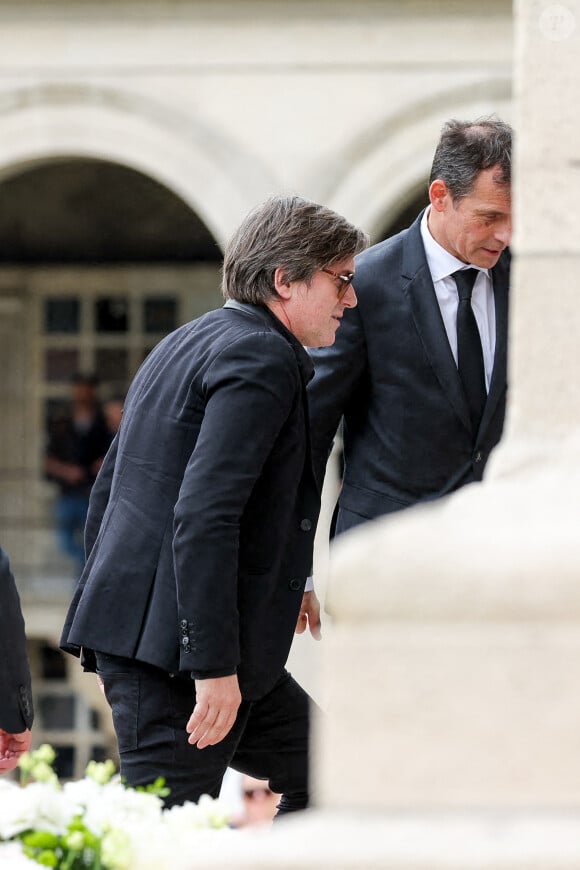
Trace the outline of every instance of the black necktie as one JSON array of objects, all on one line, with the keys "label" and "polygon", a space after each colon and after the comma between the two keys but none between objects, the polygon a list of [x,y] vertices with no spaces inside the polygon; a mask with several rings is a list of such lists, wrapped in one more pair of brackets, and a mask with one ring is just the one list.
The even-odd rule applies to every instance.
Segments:
[{"label": "black necktie", "polygon": [[487,397],[482,346],[479,332],[471,304],[472,291],[478,272],[475,268],[456,271],[453,275],[457,287],[459,299],[457,313],[457,339],[458,369],[470,411],[473,433],[477,434]]}]

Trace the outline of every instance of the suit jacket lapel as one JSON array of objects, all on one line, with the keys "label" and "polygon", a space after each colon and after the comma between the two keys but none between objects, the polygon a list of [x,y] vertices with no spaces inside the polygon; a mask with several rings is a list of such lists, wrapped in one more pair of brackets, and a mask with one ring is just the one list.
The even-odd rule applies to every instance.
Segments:
[{"label": "suit jacket lapel", "polygon": [[469,411],[453,355],[448,340],[424,251],[420,230],[422,212],[409,229],[403,241],[402,267],[403,291],[409,300],[415,324],[430,362],[442,388],[456,413],[467,429],[471,432]]},{"label": "suit jacket lapel", "polygon": [[268,308],[249,304],[230,299],[225,302],[224,307],[240,311],[251,317],[260,321],[271,329],[275,329],[285,337],[294,351],[296,356],[301,377],[302,387],[302,397],[305,421],[306,447],[306,460],[303,475],[303,485],[305,485],[304,476],[308,476],[308,485],[314,488],[315,493],[320,497],[321,491],[314,470],[311,442],[311,429],[309,419],[309,405],[306,387],[314,374],[314,367],[311,357],[295,337]]},{"label": "suit jacket lapel", "polygon": [[480,433],[484,432],[487,425],[492,418],[498,403],[505,391],[507,382],[507,342],[508,320],[508,301],[510,254],[509,250],[503,253],[492,272],[496,325],[496,335],[494,364],[488,397],[480,427]]}]

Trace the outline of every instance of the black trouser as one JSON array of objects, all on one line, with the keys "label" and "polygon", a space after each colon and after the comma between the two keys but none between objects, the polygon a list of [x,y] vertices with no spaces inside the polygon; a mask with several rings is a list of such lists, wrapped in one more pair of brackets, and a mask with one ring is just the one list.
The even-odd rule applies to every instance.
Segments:
[{"label": "black trouser", "polygon": [[270,692],[258,701],[242,701],[234,726],[220,743],[200,750],[187,742],[186,724],[195,706],[195,682],[184,675],[173,675],[141,662],[97,652],[97,671],[104,683],[105,693],[112,710],[121,763],[121,773],[130,786],[146,786],[162,776],[171,792],[164,804],[170,806],[188,801],[197,802],[202,794],[218,797],[224,772],[228,766],[257,778],[268,779],[272,791],[283,794],[278,806],[278,815],[306,808],[308,804],[308,743],[310,698],[288,673],[284,672]]}]

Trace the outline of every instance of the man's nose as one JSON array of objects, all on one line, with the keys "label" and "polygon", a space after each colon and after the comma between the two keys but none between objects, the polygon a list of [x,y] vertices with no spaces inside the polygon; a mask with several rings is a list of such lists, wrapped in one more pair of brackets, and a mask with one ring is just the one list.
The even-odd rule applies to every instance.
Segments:
[{"label": "man's nose", "polygon": [[512,224],[511,219],[504,222],[504,223],[497,227],[495,235],[498,241],[499,239],[506,248],[510,244],[512,235]]},{"label": "man's nose", "polygon": [[351,308],[356,307],[358,301],[357,298],[356,293],[352,284],[350,284],[346,292],[341,301],[345,308]]}]

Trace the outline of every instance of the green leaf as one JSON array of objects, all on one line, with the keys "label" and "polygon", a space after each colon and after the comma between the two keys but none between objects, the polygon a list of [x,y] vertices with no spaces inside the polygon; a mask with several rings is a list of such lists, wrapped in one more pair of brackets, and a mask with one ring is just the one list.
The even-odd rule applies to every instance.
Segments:
[{"label": "green leaf", "polygon": [[[146,786],[138,786],[134,789],[137,791],[155,795],[159,797],[167,797],[170,793],[170,789],[165,786],[166,781],[164,777],[158,777],[154,782]],[[125,786],[129,788],[131,787],[124,782]]]},{"label": "green leaf", "polygon": [[57,856],[54,851],[46,850],[37,854],[35,857],[36,862],[44,866],[49,867],[56,868],[58,864],[58,860]]},{"label": "green leaf", "polygon": [[38,849],[55,849],[59,844],[59,837],[52,833],[47,831],[33,831],[25,833],[22,837],[22,842],[26,845]]}]

